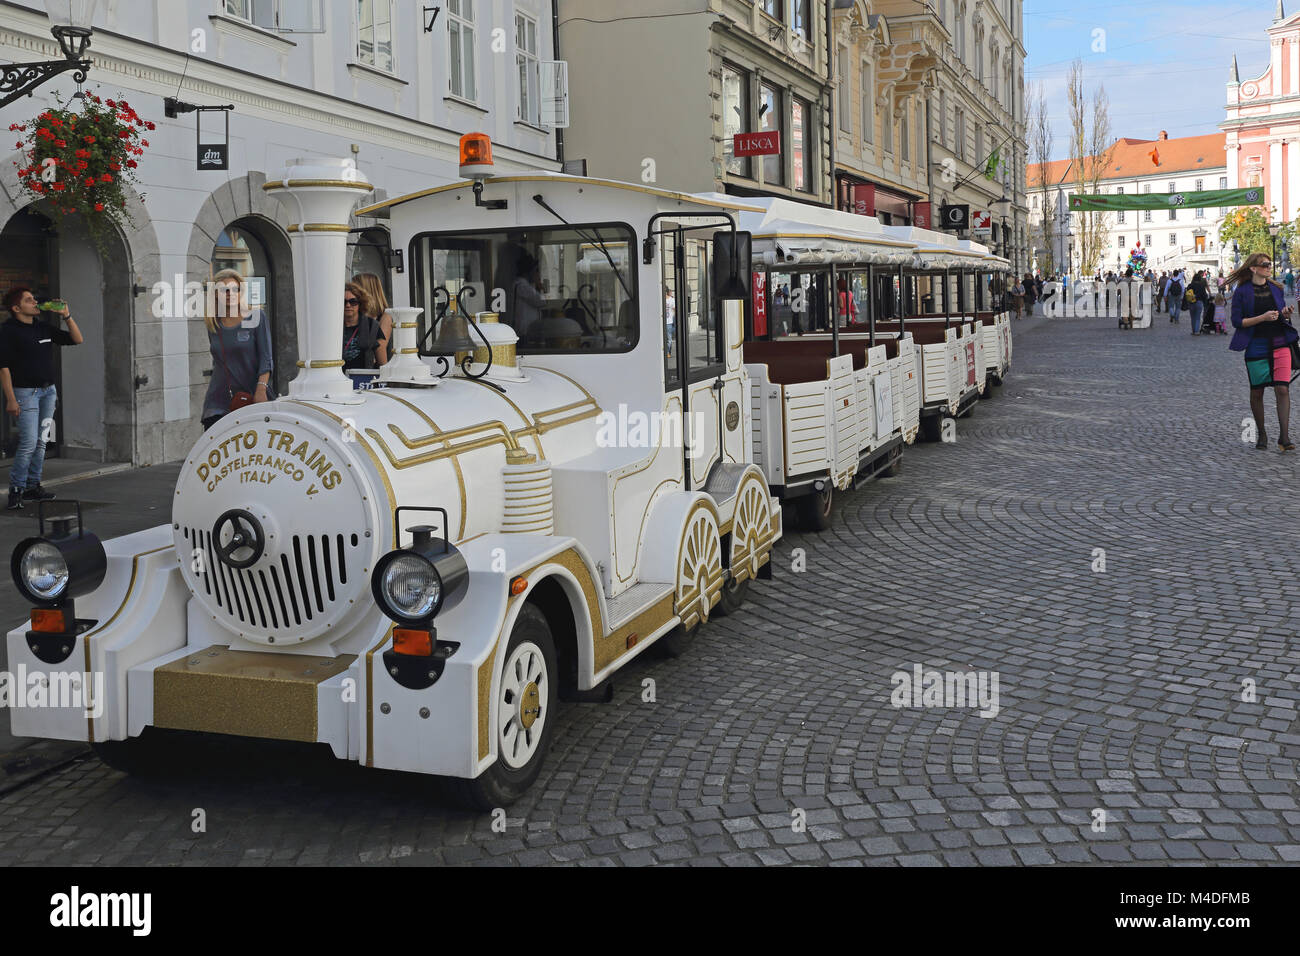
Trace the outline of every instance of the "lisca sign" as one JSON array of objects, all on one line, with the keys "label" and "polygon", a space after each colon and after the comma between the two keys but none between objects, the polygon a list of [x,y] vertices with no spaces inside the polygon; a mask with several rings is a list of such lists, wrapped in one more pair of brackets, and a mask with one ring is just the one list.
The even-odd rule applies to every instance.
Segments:
[{"label": "lisca sign", "polygon": [[736,134],[734,138],[734,156],[739,157],[774,155],[780,155],[780,131],[767,131],[763,132]]}]

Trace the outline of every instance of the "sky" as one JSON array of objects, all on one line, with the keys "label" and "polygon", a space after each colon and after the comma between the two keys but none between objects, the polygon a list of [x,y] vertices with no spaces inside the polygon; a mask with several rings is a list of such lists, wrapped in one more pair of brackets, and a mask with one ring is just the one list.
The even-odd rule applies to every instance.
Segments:
[{"label": "sky", "polygon": [[[1089,97],[1097,84],[1103,85],[1109,98],[1112,135],[1116,138],[1157,139],[1161,130],[1167,130],[1170,138],[1215,133],[1225,117],[1226,90],[1233,53],[1237,56],[1242,82],[1257,76],[1267,68],[1269,51],[1266,29],[1272,24],[1277,0],[1185,0],[1181,2],[1121,3],[1103,0],[1094,5],[1062,0],[1026,0],[1024,7],[1026,93],[1041,82],[1054,126],[1053,160],[1069,156],[1069,128],[1065,89],[1071,60],[1081,58]],[[1300,0],[1284,0],[1286,14],[1300,13]]]}]

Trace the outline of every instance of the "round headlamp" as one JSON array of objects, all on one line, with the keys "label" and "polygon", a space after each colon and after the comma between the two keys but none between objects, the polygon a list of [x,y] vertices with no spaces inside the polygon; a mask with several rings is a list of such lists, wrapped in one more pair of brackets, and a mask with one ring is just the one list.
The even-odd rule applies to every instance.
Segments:
[{"label": "round headlamp", "polygon": [[11,558],[11,572],[15,585],[28,601],[39,607],[56,607],[94,590],[102,583],[106,570],[106,554],[98,537],[81,528],[79,504],[76,531],[71,517],[52,518],[50,533],[45,534],[45,522],[41,514],[40,536],[23,540],[15,548]]},{"label": "round headlamp", "polygon": [[422,526],[409,529],[414,538],[412,546],[387,553],[377,562],[371,578],[373,597],[386,615],[399,624],[428,625],[439,612],[456,604],[463,596],[468,584],[468,569],[463,555],[447,541],[432,536],[432,528]]}]

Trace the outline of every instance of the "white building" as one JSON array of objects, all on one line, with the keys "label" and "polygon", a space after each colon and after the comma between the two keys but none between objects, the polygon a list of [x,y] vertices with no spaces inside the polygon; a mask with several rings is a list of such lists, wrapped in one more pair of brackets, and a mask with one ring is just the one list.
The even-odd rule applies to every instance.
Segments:
[{"label": "white building", "polygon": [[[20,283],[66,299],[86,336],[86,345],[62,350],[59,451],[70,457],[149,464],[182,458],[194,440],[212,361],[202,318],[155,317],[153,288],[158,282],[202,281],[228,264],[263,278],[276,355],[279,392],[295,372],[294,297],[286,217],[260,187],[290,159],[303,155],[352,156],[379,199],[458,179],[458,139],[466,131],[490,133],[500,170],[558,169],[562,138],[541,123],[539,78],[553,56],[554,14],[551,0],[447,0],[427,6],[415,0],[158,0],[112,0],[98,5],[89,57],[95,62],[86,87],[104,97],[122,96],[145,118],[158,124],[139,167],[145,201],[109,255],[101,258],[75,228],[52,234],[40,209],[18,185],[12,139],[0,158],[0,287]],[[41,0],[0,1],[0,60],[19,62],[61,59]],[[224,138],[221,113],[164,115],[164,96],[199,105],[232,105],[228,171],[197,171],[195,118],[201,114],[205,141]],[[66,72],[0,111],[0,125],[25,122],[76,90]],[[410,278],[385,269],[385,223],[372,220],[354,238],[354,271],[372,271],[396,282]]]},{"label": "white building", "polygon": [[[1122,271],[1138,242],[1148,254],[1148,268],[1158,271],[1181,268],[1226,271],[1232,266],[1232,253],[1218,242],[1219,229],[1229,209],[1215,207],[1194,209],[1122,210],[1104,213],[1106,235],[1100,267],[1101,271]],[[1172,139],[1162,130],[1157,140],[1123,138],[1115,142],[1109,164],[1098,188],[1101,194],[1169,193],[1230,188],[1222,133]],[[1079,273],[1078,214],[1068,212],[1068,196],[1077,192],[1073,160],[1061,160],[1050,163],[1030,165],[1027,169],[1031,235],[1036,241],[1031,252],[1036,270],[1045,270],[1048,259],[1043,238],[1043,205],[1053,210],[1052,259],[1056,269]],[[1046,178],[1047,197],[1042,189]]]}]

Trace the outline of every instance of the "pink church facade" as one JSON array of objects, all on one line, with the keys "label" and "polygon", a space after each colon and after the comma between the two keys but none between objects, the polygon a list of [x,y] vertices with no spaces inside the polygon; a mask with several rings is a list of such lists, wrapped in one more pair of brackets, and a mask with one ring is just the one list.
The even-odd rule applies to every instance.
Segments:
[{"label": "pink church facade", "polygon": [[1265,204],[1273,209],[1272,221],[1290,221],[1300,215],[1300,14],[1285,16],[1282,0],[1278,0],[1273,24],[1269,27],[1270,57],[1268,67],[1259,75],[1241,82],[1234,55],[1227,91],[1226,120],[1219,126],[1226,133],[1226,164],[1230,188],[1261,186],[1265,187]]}]

